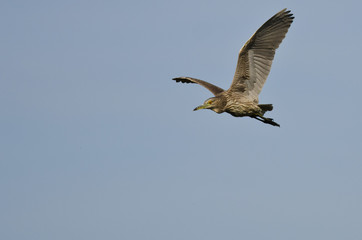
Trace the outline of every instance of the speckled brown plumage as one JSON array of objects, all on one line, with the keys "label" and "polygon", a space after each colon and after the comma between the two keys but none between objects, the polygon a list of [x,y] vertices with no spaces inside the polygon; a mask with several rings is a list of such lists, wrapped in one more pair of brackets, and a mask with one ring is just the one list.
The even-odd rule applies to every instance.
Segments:
[{"label": "speckled brown plumage", "polygon": [[260,27],[244,45],[239,52],[236,70],[231,86],[227,91],[223,89],[205,81],[199,79],[188,77],[181,77],[173,78],[176,82],[189,83],[196,83],[206,88],[214,94],[214,97],[208,99],[201,105],[193,110],[205,109],[209,109],[219,113],[226,112],[236,117],[242,117],[246,116],[251,117],[268,124],[275,126],[281,126],[269,118],[264,117],[265,112],[273,110],[272,104],[259,104],[258,97],[269,74],[275,54],[275,50],[279,47],[294,19],[293,14],[284,9],[272,17]]}]

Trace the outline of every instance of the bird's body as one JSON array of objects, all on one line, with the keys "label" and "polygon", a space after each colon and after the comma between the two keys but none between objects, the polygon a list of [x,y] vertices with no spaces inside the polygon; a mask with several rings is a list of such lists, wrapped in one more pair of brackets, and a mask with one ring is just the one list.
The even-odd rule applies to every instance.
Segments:
[{"label": "bird's body", "polygon": [[259,115],[263,115],[263,112],[259,106],[253,102],[248,102],[234,101],[229,103],[228,103],[225,109],[225,111],[235,117],[255,116]]},{"label": "bird's body", "polygon": [[245,44],[240,50],[236,69],[233,81],[229,89],[225,90],[205,81],[199,79],[188,77],[182,77],[174,78],[175,82],[190,83],[196,83],[202,85],[214,94],[215,96],[206,100],[203,104],[193,110],[206,109],[210,109],[218,113],[226,112],[235,117],[251,117],[268,124],[279,126],[273,119],[264,117],[265,112],[273,109],[272,104],[259,104],[258,97],[269,74],[275,52],[284,38],[294,18],[290,11],[283,9],[263,24]]},{"label": "bird's body", "polygon": [[215,96],[216,101],[218,101],[217,107],[212,109],[213,110],[218,113],[221,113],[226,112],[236,117],[241,117],[253,115],[262,113],[262,111],[255,102],[251,101],[249,101],[241,96],[237,96],[237,93],[226,91],[225,91]]}]

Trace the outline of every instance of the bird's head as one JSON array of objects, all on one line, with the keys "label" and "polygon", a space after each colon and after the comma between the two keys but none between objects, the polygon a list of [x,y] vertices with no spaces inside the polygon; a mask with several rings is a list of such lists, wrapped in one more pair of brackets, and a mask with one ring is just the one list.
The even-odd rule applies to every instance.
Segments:
[{"label": "bird's head", "polygon": [[212,110],[217,113],[221,113],[225,111],[223,109],[225,104],[223,102],[221,98],[217,97],[213,97],[208,99],[204,102],[204,104],[197,107],[193,110],[196,111],[202,109],[208,109]]}]

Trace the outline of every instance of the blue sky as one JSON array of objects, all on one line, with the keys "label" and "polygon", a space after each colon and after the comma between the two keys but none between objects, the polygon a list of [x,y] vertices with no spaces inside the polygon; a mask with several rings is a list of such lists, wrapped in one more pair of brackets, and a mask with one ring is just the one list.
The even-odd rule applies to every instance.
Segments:
[{"label": "blue sky", "polygon": [[[362,235],[362,131],[360,58],[362,54],[361,3],[357,1],[78,1],[2,1],[0,8],[1,43],[0,48],[0,191],[0,239],[124,239],[131,240],[158,239],[279,239],[360,239]],[[198,85],[177,84],[170,79],[179,76],[191,76],[209,81],[223,88],[228,88],[233,76],[239,49],[261,24],[283,8],[291,9],[296,18],[276,54],[271,72],[259,99],[261,103],[274,103],[274,110],[267,114],[281,124],[281,129],[247,118],[235,118],[227,114],[220,115],[208,110],[193,112],[192,110],[212,94]]]}]

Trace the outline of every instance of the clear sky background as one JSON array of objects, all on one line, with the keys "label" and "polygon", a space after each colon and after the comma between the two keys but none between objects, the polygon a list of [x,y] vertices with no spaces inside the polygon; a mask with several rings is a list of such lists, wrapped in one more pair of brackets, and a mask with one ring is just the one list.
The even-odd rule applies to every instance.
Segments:
[{"label": "clear sky background", "polygon": [[[361,107],[362,1],[318,1],[314,0],[294,1],[245,1],[241,0],[205,1],[192,0],[180,1],[80,1],[76,0],[50,1],[1,1],[0,6],[0,192],[0,238],[8,240],[120,239],[125,240],[276,239],[281,240],[362,239],[362,114]],[[238,51],[248,38],[268,19],[283,8],[290,8],[295,15],[295,20],[276,54],[271,72],[260,97],[260,103],[274,103],[274,110],[266,115],[282,125],[280,129],[249,118],[235,118],[227,114],[220,115],[208,110],[193,112],[194,108],[213,95],[198,85],[177,84],[170,79],[179,76],[191,76],[209,81],[223,88],[229,88],[235,69]]]}]

